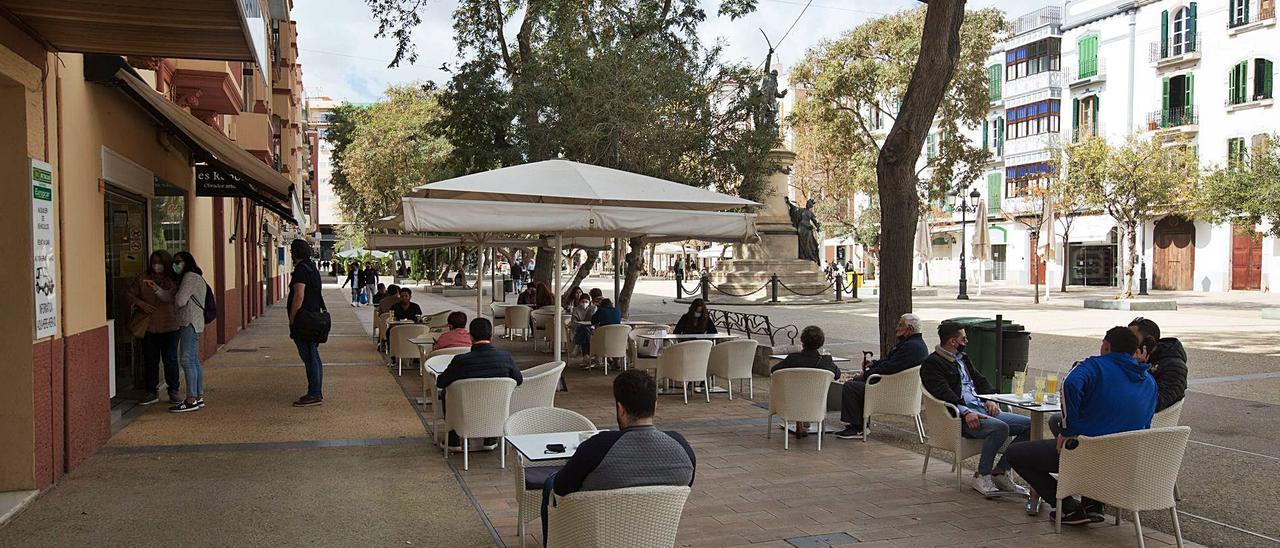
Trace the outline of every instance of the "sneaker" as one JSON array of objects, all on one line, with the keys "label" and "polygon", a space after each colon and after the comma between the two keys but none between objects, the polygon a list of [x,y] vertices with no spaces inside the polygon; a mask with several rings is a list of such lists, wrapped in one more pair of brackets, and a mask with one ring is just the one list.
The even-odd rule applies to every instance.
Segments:
[{"label": "sneaker", "polygon": [[1005,493],[1014,494],[1025,496],[1029,496],[1029,490],[1013,482],[1009,474],[1005,473],[1001,474],[992,475],[992,479],[996,487],[1001,491]]},{"label": "sneaker", "polygon": [[205,406],[205,401],[202,397],[196,400],[196,405],[202,408]]},{"label": "sneaker", "polygon": [[499,438],[483,438],[483,444],[481,449],[485,451],[490,451],[494,450],[498,447],[499,443]]},{"label": "sneaker", "polygon": [[168,389],[167,393],[170,403],[176,404],[185,400],[180,394],[179,390],[175,389]]},{"label": "sneaker", "polygon": [[[1068,510],[1063,515],[1061,523],[1065,525],[1070,525],[1074,526],[1085,525],[1104,521],[1105,517],[1100,514],[1091,515],[1086,512],[1083,507],[1078,506],[1073,510]],[[1056,510],[1050,512],[1050,520],[1056,520]]]},{"label": "sneaker", "polygon": [[184,400],[184,401],[176,405],[170,407],[167,411],[174,413],[183,413],[198,410],[202,408],[195,402],[188,402]]},{"label": "sneaker", "polygon": [[295,407],[305,407],[321,405],[323,403],[323,399],[308,394],[301,397],[292,404]]},{"label": "sneaker", "polygon": [[1097,521],[1105,521],[1106,518],[1107,508],[1105,504],[1099,501],[1085,498],[1082,505],[1084,512],[1092,518],[1097,517]]},{"label": "sneaker", "polygon": [[1001,490],[994,482],[991,475],[980,475],[975,478],[972,487],[980,493],[989,498],[999,495]]},{"label": "sneaker", "polygon": [[153,392],[148,392],[138,403],[138,405],[143,406],[148,406],[156,403],[160,401],[157,393]]},{"label": "sneaker", "polygon": [[849,426],[835,433],[834,436],[840,439],[852,440],[853,439],[863,439],[864,435],[863,431],[859,428]]}]

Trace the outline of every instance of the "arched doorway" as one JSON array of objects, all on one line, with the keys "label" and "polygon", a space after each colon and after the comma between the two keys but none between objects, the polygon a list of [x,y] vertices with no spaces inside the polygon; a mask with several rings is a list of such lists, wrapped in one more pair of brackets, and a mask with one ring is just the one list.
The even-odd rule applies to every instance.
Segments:
[{"label": "arched doorway", "polygon": [[1181,216],[1168,216],[1156,222],[1154,229],[1153,246],[1153,288],[1164,290],[1191,290],[1194,282],[1194,262],[1195,228],[1193,222]]}]

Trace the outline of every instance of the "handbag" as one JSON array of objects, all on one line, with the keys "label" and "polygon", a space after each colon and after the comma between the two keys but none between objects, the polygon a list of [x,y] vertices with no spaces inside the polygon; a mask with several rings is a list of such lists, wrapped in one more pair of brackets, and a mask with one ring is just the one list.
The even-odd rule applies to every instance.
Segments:
[{"label": "handbag", "polygon": [[305,308],[298,310],[295,316],[291,331],[292,337],[298,341],[317,344],[326,343],[331,329],[331,317],[321,295],[319,310],[314,310]]},{"label": "handbag", "polygon": [[140,339],[145,337],[148,331],[151,314],[137,310],[132,315],[128,321],[128,328],[131,334]]}]

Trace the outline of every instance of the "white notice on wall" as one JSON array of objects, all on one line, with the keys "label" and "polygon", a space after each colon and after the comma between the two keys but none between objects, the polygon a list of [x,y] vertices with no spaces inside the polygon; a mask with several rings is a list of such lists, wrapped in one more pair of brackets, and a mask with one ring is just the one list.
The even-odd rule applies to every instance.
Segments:
[{"label": "white notice on wall", "polygon": [[31,163],[31,178],[33,197],[33,251],[35,314],[35,339],[43,338],[55,335],[57,326],[55,281],[54,242],[53,186],[51,165],[32,158]]}]

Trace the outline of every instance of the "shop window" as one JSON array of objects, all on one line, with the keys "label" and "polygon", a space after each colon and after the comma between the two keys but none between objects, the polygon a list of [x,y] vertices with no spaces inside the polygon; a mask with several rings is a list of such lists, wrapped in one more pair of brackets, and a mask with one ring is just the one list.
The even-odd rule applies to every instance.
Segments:
[{"label": "shop window", "polygon": [[151,202],[151,246],[153,250],[165,250],[171,254],[189,249],[186,219],[186,195],[184,190],[158,179],[155,185],[155,195]]}]

